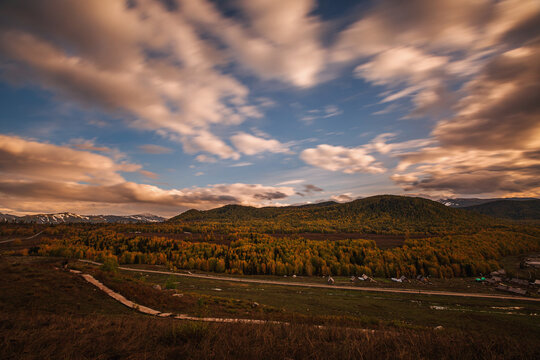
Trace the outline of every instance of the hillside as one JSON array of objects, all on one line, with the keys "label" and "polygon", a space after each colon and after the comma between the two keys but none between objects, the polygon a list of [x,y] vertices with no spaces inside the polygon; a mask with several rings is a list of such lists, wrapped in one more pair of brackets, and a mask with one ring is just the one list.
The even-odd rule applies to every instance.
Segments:
[{"label": "hillside", "polygon": [[444,228],[450,230],[463,229],[491,224],[492,220],[479,214],[472,215],[465,210],[448,207],[440,203],[422,198],[386,195],[380,195],[357,200],[347,203],[323,203],[311,206],[266,207],[260,208],[237,205],[229,205],[205,211],[190,210],[170,219],[171,223],[195,223],[210,222],[264,228],[266,232],[279,231],[294,232],[302,230],[306,231],[329,232],[340,231],[349,232],[356,231],[370,233],[417,232],[424,233],[442,233]]},{"label": "hillside", "polygon": [[465,207],[464,209],[491,216],[499,218],[504,218],[518,220],[540,220],[540,199],[534,199],[532,200],[500,200],[473,206]]}]

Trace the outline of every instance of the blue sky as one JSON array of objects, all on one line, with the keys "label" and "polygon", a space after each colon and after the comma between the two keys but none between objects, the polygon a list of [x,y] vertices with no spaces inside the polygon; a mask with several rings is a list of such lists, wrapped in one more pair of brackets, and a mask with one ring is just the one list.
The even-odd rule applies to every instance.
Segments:
[{"label": "blue sky", "polygon": [[233,203],[258,206],[294,204],[332,199],[342,201],[382,193],[444,197],[539,196],[540,143],[539,78],[539,3],[535,1],[315,1],[209,1],[119,1],[83,3],[67,0],[54,0],[42,3],[30,1],[7,1],[0,5],[0,203],[0,212],[25,213],[68,211],[83,213],[125,213],[152,212],[169,216],[193,207],[203,209]]}]

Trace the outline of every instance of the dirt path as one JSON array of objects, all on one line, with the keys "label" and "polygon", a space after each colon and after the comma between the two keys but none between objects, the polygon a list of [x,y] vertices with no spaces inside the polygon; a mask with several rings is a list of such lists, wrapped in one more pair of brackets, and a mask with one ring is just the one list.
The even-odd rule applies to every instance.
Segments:
[{"label": "dirt path", "polygon": [[[239,323],[256,324],[260,325],[264,324],[281,325],[288,325],[291,324],[287,322],[268,320],[251,319],[237,318],[224,318],[202,317],[196,317],[185,314],[164,313],[154,309],[141,305],[129,300],[120,294],[109,288],[89,274],[85,274],[77,270],[68,270],[72,273],[80,275],[84,279],[91,284],[95,286],[117,301],[132,309],[142,313],[163,318],[170,318],[182,320],[222,323]],[[375,333],[377,330],[358,328],[350,328],[350,330],[358,331],[368,333]],[[314,325],[315,327],[323,329],[327,327],[320,325]],[[91,262],[98,265],[100,263]]]},{"label": "dirt path", "polygon": [[0,244],[5,243],[14,242],[12,241],[19,240],[29,240],[34,238],[41,234],[45,230],[43,230],[38,233],[26,238],[14,238],[6,240],[0,241]]},{"label": "dirt path", "polygon": [[250,319],[228,318],[213,318],[205,317],[203,318],[190,316],[185,314],[164,313],[136,303],[127,299],[125,297],[109,288],[89,274],[84,274],[79,271],[74,270],[70,270],[70,272],[77,274],[83,277],[86,281],[95,286],[117,301],[130,308],[145,314],[161,317],[175,318],[176,319],[197,321],[210,322],[237,323],[269,324],[288,324],[288,323],[276,321],[271,321]]},{"label": "dirt path", "polygon": [[[150,273],[196,278],[224,281],[261,284],[315,288],[337,289],[359,291],[397,293],[426,295],[449,296],[459,297],[496,299],[540,302],[540,298],[506,295],[498,295],[475,293],[449,292],[445,291],[429,290],[401,289],[366,287],[358,287],[338,285],[330,285],[299,282],[290,282],[267,280],[230,277],[196,274],[191,274],[172,272],[154,270],[138,269],[127,267],[119,267],[119,269],[127,271]],[[79,261],[97,265],[103,265],[100,263],[88,260],[79,260]]]}]

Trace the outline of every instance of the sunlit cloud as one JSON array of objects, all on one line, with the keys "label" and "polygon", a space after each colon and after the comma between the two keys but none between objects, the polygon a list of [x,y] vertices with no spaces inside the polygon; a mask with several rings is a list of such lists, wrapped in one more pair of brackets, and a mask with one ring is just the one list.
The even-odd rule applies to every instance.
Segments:
[{"label": "sunlit cloud", "polygon": [[347,174],[362,172],[363,173],[381,173],[386,170],[379,162],[362,147],[356,148],[348,148],[340,146],[334,146],[326,144],[322,144],[314,148],[307,149],[302,152],[300,156],[303,161],[311,165],[330,171],[341,171]]},{"label": "sunlit cloud", "polygon": [[[295,194],[294,188],[285,186],[269,186],[239,183],[210,185],[206,187],[197,187],[178,189],[163,189],[153,185],[134,183],[125,179],[122,174],[126,172],[138,172],[147,177],[154,178],[156,174],[142,169],[140,165],[123,162],[119,163],[108,157],[88,151],[76,150],[66,146],[60,146],[17,137],[0,135],[0,198],[4,207],[11,208],[17,212],[22,211],[17,202],[25,202],[27,211],[39,212],[44,203],[49,208],[54,208],[53,203],[59,203],[58,211],[65,211],[60,207],[71,201],[79,203],[79,208],[85,209],[80,203],[87,203],[89,209],[96,204],[142,204],[157,205],[168,208],[170,213],[173,209],[184,209],[188,207],[208,208],[233,203],[248,205],[268,204],[275,200],[284,199]],[[196,176],[204,175],[198,172]]]},{"label": "sunlit cloud", "polygon": [[253,155],[264,152],[279,153],[286,153],[290,151],[287,145],[280,142],[274,139],[267,139],[259,137],[249,134],[241,132],[236,134],[231,137],[231,141],[237,150],[242,153],[248,155]]}]

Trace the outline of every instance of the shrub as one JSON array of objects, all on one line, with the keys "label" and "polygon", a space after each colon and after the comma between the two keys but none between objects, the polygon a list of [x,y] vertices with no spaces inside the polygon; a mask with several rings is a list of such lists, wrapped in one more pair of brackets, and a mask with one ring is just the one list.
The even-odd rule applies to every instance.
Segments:
[{"label": "shrub", "polygon": [[176,278],[173,276],[169,276],[167,279],[164,287],[167,289],[176,289],[177,287]]},{"label": "shrub", "polygon": [[114,258],[106,258],[107,259],[104,259],[102,267],[101,265],[101,270],[106,272],[117,273],[118,271],[118,263],[116,259]]}]

